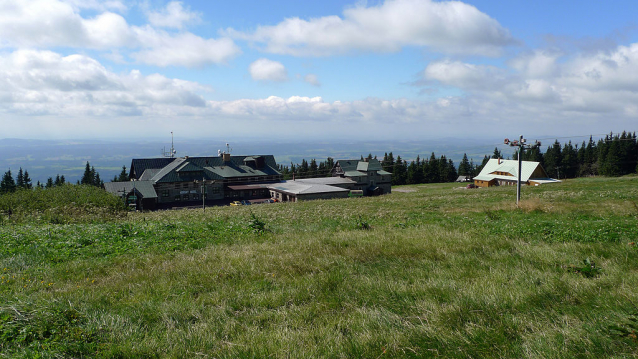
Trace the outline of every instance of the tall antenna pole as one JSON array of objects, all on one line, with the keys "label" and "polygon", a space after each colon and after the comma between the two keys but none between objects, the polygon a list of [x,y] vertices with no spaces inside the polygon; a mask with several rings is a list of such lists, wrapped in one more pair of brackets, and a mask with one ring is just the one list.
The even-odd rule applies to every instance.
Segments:
[{"label": "tall antenna pole", "polygon": [[172,132],[171,130],[171,150],[170,150],[171,152],[170,157],[173,158],[175,153],[174,146],[173,130]]},{"label": "tall antenna pole", "polygon": [[521,187],[522,165],[522,159],[523,153],[525,149],[530,149],[537,148],[541,146],[541,142],[537,141],[532,145],[526,144],[527,140],[523,138],[523,135],[520,135],[519,140],[515,140],[510,142],[507,138],[504,140],[504,144],[513,147],[518,147],[518,167],[517,192],[517,196],[516,203],[518,208],[520,205]]}]

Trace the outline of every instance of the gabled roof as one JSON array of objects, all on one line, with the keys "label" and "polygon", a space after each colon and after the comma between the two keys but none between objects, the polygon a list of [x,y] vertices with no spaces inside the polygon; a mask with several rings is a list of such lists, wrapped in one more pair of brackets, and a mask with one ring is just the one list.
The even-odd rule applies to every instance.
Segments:
[{"label": "gabled roof", "polygon": [[[221,180],[230,178],[276,176],[282,175],[277,169],[276,162],[273,155],[260,155],[258,156],[230,156],[229,161],[224,161],[222,157],[194,157],[172,158],[146,159],[134,159],[131,166],[133,175],[153,181],[153,183],[180,182],[192,181],[203,177],[207,180]],[[259,168],[254,168],[244,163],[257,160],[264,160],[264,165]],[[144,172],[138,172],[143,168]]]},{"label": "gabled roof", "polygon": [[303,195],[323,193],[328,193],[349,192],[349,189],[342,188],[323,184],[303,183],[296,181],[283,181],[283,182],[272,184],[267,187],[270,189],[297,195],[301,194]]},{"label": "gabled roof", "polygon": [[130,170],[129,177],[139,179],[142,175],[147,169],[160,169],[164,167],[175,160],[175,158],[168,158],[164,157],[162,158],[140,159],[133,159],[131,165]]},{"label": "gabled roof", "polygon": [[[494,179],[504,179],[517,181],[518,175],[518,161],[514,160],[490,159],[486,165],[484,166],[479,175],[474,178],[478,180],[488,181]],[[539,162],[527,161],[522,161],[521,176],[521,182],[527,182],[535,172],[539,178],[544,178],[548,177]],[[497,172],[510,174],[509,175],[497,174]]]},{"label": "gabled roof", "polygon": [[177,172],[183,173],[190,172],[201,172],[205,170],[201,167],[189,161],[186,161],[183,163],[174,170]]},{"label": "gabled roof", "polygon": [[104,184],[106,191],[115,195],[119,196],[126,195],[130,194],[133,190],[144,198],[157,198],[157,194],[153,186],[153,181],[128,181],[126,182],[108,182]]},{"label": "gabled roof", "polygon": [[366,162],[362,160],[339,160],[335,162],[341,167],[344,172],[349,171],[381,171],[382,167],[380,161],[377,159],[371,159]]}]

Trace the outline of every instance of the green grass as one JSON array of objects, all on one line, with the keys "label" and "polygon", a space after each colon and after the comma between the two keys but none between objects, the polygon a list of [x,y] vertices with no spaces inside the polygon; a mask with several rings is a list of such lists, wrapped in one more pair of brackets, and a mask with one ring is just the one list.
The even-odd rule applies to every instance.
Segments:
[{"label": "green grass", "polygon": [[492,357],[561,358],[638,357],[638,247],[638,177],[575,179],[561,184],[524,188],[521,209],[515,208],[515,188],[456,189],[454,184],[405,186],[416,191],[379,197],[219,208],[120,215],[71,217],[61,225],[26,215],[17,220],[4,218],[0,231],[0,357],[152,357],[281,358]]}]

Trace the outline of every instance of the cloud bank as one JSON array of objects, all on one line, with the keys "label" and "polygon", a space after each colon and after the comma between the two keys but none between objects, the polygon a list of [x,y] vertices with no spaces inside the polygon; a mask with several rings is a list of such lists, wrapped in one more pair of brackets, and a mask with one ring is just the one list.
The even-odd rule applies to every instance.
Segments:
[{"label": "cloud bank", "polygon": [[[107,50],[120,49],[130,53],[130,57],[140,63],[164,67],[169,66],[199,67],[214,64],[224,64],[242,52],[230,38],[206,39],[188,32],[169,32],[160,28],[183,28],[185,22],[198,19],[198,14],[185,10],[179,2],[170,2],[163,11],[148,14],[152,25],[138,26],[131,26],[122,15],[110,11],[107,9],[126,9],[120,2],[90,3],[82,5],[79,1],[70,3],[54,0],[31,0],[29,1],[0,1],[0,48],[34,48],[47,49],[61,47]],[[83,18],[78,10],[83,8],[99,9],[104,11],[91,18]]]},{"label": "cloud bank", "polygon": [[288,18],[274,26],[259,26],[252,32],[239,31],[229,28],[224,33],[234,38],[249,41],[260,46],[266,52],[299,56],[326,56],[361,51],[384,52],[395,52],[406,46],[425,46],[435,51],[450,54],[462,54],[496,56],[501,53],[503,47],[517,44],[516,40],[495,20],[470,5],[457,1],[436,2],[429,0],[388,0],[379,5],[367,7],[360,5],[344,10],[343,17],[335,16],[328,16],[306,20],[298,18]]}]

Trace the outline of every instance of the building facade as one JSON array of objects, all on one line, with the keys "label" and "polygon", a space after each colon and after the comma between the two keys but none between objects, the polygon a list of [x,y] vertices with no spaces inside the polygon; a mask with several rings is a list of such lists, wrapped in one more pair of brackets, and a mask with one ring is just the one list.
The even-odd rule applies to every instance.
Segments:
[{"label": "building facade", "polygon": [[266,184],[282,181],[282,175],[277,169],[276,162],[273,155],[245,156],[232,156],[228,154],[222,154],[217,157],[188,157],[144,159],[132,159],[129,175],[130,180],[145,184],[150,184],[155,192],[157,208],[200,204],[204,201],[213,203],[239,199],[261,198],[270,196]]},{"label": "building facade", "polygon": [[[518,160],[490,159],[483,168],[478,176],[474,177],[474,184],[478,187],[505,186],[515,186],[518,181]],[[537,186],[541,184],[562,182],[548,177],[545,171],[539,162],[527,161],[522,161],[521,172],[521,184]]]},{"label": "building facade", "polygon": [[366,159],[362,160],[338,160],[335,164],[331,172],[332,176],[346,178],[351,180],[355,183],[352,189],[357,190],[361,190],[366,196],[374,195],[387,194],[391,193],[391,179],[392,173],[383,170],[380,162],[376,159]]}]

